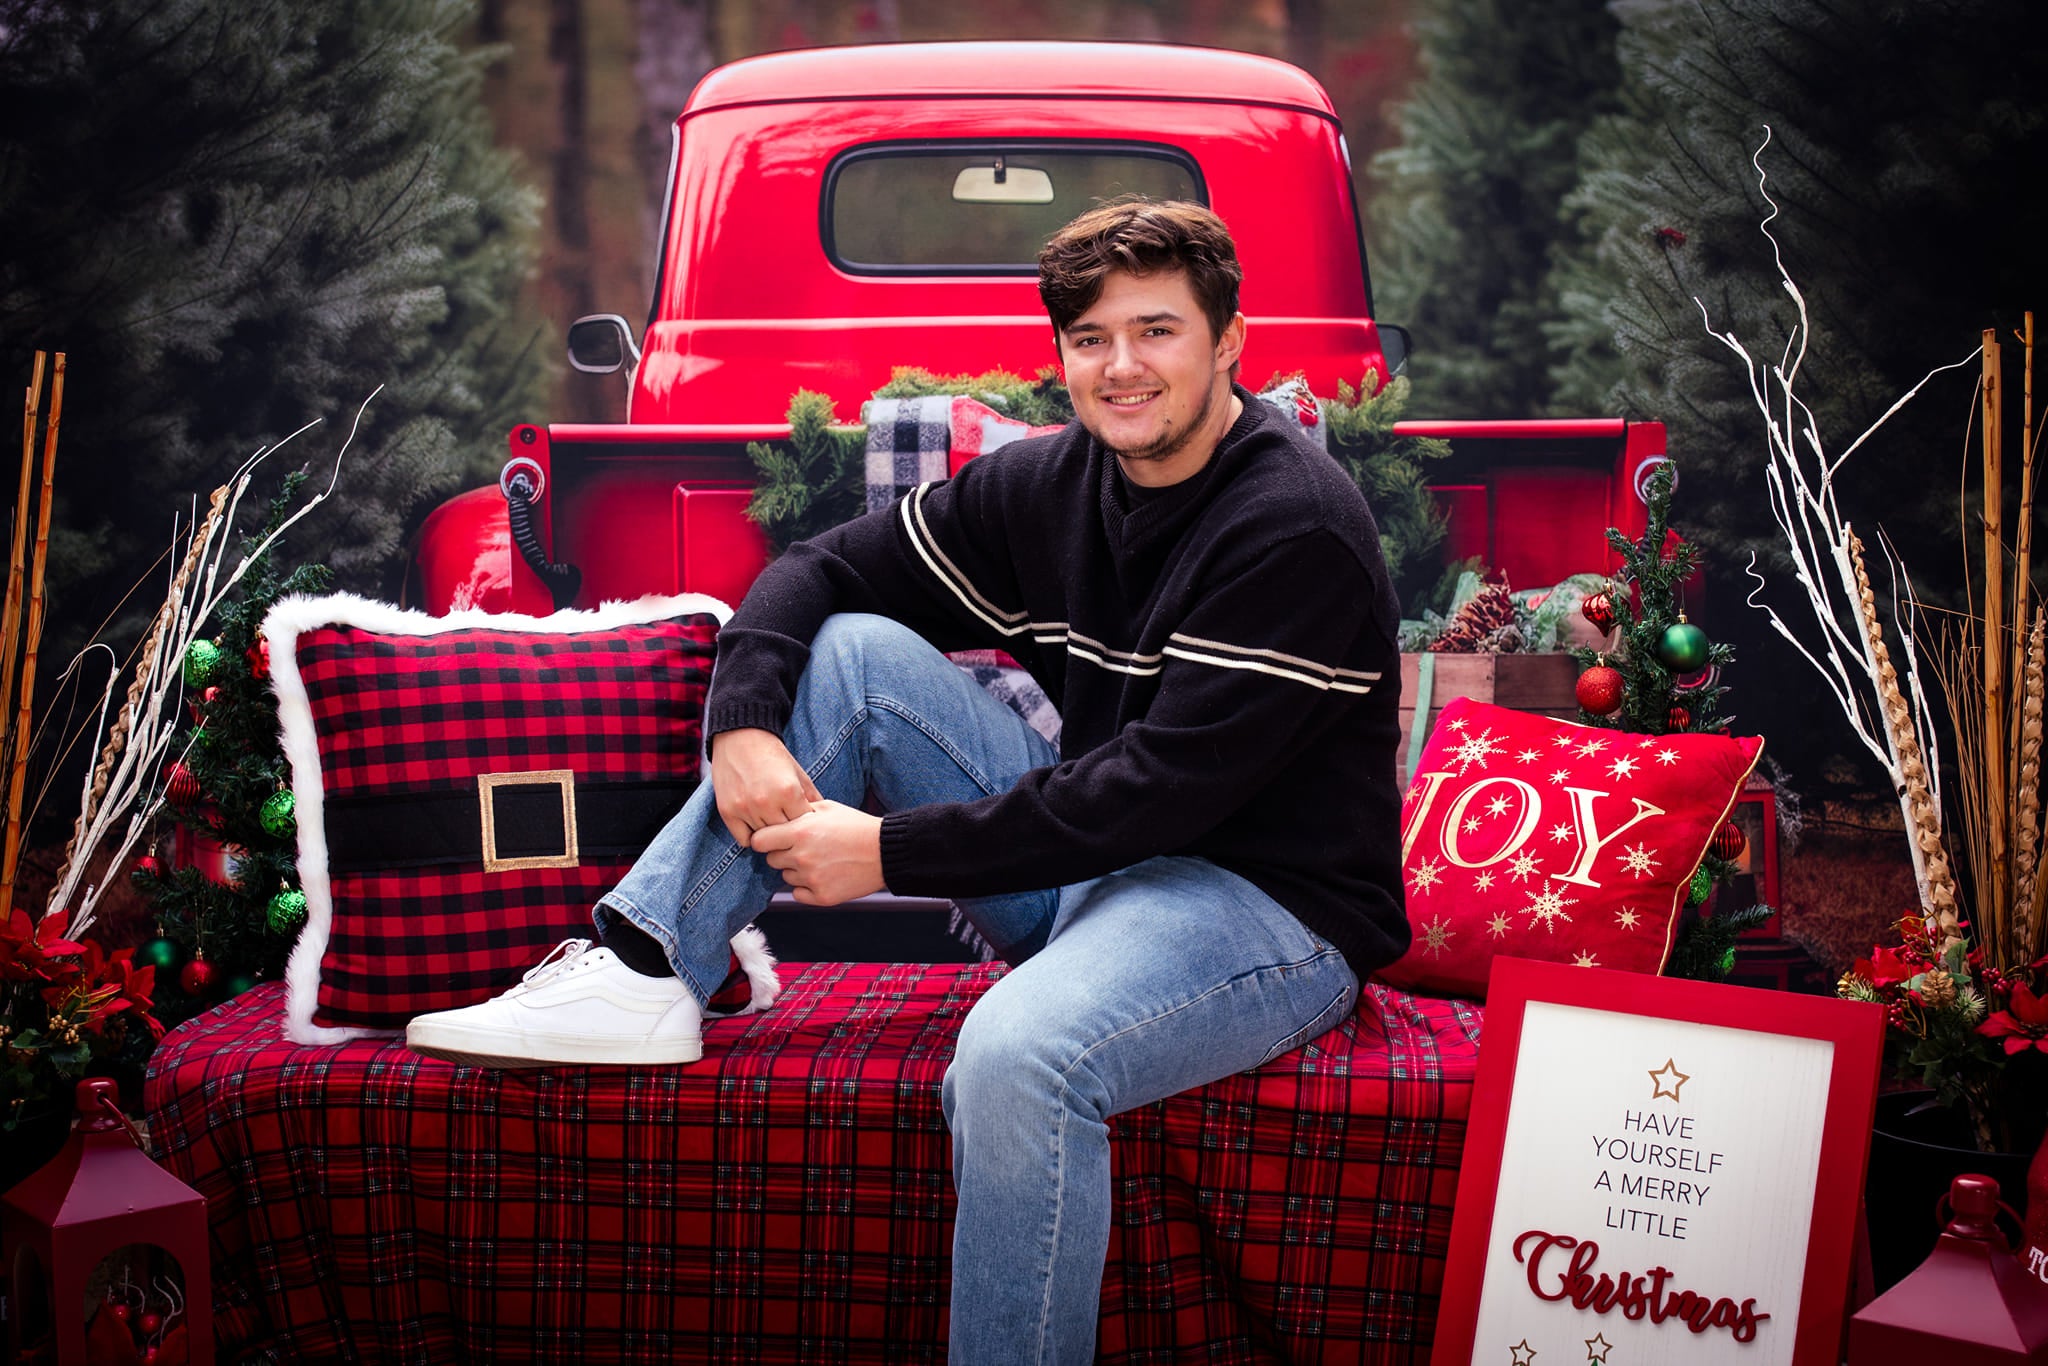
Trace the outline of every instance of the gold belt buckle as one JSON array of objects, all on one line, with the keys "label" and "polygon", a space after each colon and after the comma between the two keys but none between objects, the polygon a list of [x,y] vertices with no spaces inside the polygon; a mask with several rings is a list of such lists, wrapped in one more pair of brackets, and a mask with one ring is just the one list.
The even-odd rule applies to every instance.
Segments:
[{"label": "gold belt buckle", "polygon": [[[576,819],[573,769],[539,771],[486,773],[477,776],[483,862],[485,873],[532,869],[574,869],[580,864]],[[497,851],[494,801],[496,789],[502,786],[549,784],[558,786],[561,793],[563,824],[566,848],[562,854],[512,858],[500,857]]]}]

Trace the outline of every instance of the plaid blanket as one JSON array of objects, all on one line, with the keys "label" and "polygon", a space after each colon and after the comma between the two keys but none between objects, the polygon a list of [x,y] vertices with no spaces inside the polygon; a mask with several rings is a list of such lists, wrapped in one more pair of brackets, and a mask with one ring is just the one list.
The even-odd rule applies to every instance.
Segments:
[{"label": "plaid blanket", "polygon": [[[819,964],[797,969],[774,1011],[708,1029],[704,1063],[687,1068],[482,1072],[424,1059],[387,1040],[304,1047],[282,1039],[283,985],[268,983],[172,1031],[151,1061],[145,1102],[163,1162],[208,1197],[223,1361],[938,1363],[944,1356],[952,1199],[938,1089],[960,1019],[999,967]],[[1372,984],[1351,1021],[1272,1065],[1113,1119],[1115,1220],[1103,1289],[1099,1361],[1118,1363],[1422,1362],[1429,1355],[1482,1014],[1473,1003],[1411,996]]]}]

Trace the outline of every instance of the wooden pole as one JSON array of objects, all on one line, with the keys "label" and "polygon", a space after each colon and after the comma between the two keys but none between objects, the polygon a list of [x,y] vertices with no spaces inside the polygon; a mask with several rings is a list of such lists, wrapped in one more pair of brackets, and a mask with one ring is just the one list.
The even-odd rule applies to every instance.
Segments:
[{"label": "wooden pole", "polygon": [[[6,716],[13,706],[15,676],[20,643],[21,616],[27,560],[30,502],[33,486],[35,439],[48,353],[38,350],[34,356],[31,382],[25,397],[20,484],[10,548],[10,565],[3,609],[0,608],[0,671],[0,716]],[[10,916],[16,865],[10,860],[0,864],[0,922]],[[6,727],[6,744],[0,748],[11,774],[13,754],[19,749],[25,750],[29,737],[12,727]]]},{"label": "wooden pole", "polygon": [[1999,340],[1995,328],[1982,332],[1983,461],[1982,466],[1984,586],[1982,650],[1984,738],[1983,750],[1987,832],[1984,883],[1978,887],[1979,943],[2003,942],[2009,923],[2006,913],[2010,897],[2007,826],[2011,807],[2006,762],[2011,746],[2005,679],[2004,585],[2005,579],[2002,504],[2002,383]]},{"label": "wooden pole", "polygon": [[0,852],[0,918],[11,914],[19,858],[22,821],[21,805],[25,790],[36,666],[45,605],[44,582],[53,498],[54,468],[59,438],[67,354],[58,351],[53,358],[50,412],[45,430],[41,485],[33,559],[29,574],[25,637],[9,788],[4,852]]}]

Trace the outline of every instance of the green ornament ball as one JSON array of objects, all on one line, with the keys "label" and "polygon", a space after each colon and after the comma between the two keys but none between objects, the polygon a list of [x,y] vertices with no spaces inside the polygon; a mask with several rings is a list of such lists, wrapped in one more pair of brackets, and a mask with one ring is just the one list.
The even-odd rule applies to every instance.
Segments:
[{"label": "green ornament ball", "polygon": [[187,685],[196,688],[204,688],[214,676],[221,662],[222,652],[211,640],[199,639],[189,645],[183,661],[183,678]]},{"label": "green ornament ball", "polygon": [[295,832],[295,797],[291,792],[281,790],[266,800],[260,809],[259,818],[263,829],[274,838],[287,838]]},{"label": "green ornament ball", "polygon": [[271,896],[267,908],[267,924],[272,931],[281,934],[296,930],[305,921],[307,912],[307,900],[303,892],[294,888],[286,888]]},{"label": "green ornament ball", "polygon": [[1697,906],[1704,903],[1711,894],[1714,887],[1714,880],[1704,867],[1695,870],[1690,882],[1689,891],[1689,904]]},{"label": "green ornament ball", "polygon": [[1674,672],[1682,674],[1694,672],[1705,666],[1708,660],[1709,644],[1706,634],[1702,629],[1682,619],[1666,628],[1659,638],[1656,649],[1659,661]]},{"label": "green ornament ball", "polygon": [[256,986],[259,980],[253,973],[239,972],[229,976],[225,983],[225,995],[230,998],[238,996]]},{"label": "green ornament ball", "polygon": [[1736,961],[1736,950],[1731,946],[1723,952],[1718,964],[1719,975],[1724,979],[1733,972]]},{"label": "green ornament ball", "polygon": [[180,946],[170,939],[160,936],[144,942],[135,950],[132,961],[137,967],[154,967],[161,973],[175,972],[182,965],[185,955]]}]

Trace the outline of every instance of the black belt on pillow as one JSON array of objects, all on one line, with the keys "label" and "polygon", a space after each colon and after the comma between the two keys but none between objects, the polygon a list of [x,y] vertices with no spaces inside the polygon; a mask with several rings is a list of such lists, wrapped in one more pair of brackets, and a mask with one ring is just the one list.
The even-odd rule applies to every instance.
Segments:
[{"label": "black belt on pillow", "polygon": [[472,789],[327,799],[323,814],[330,872],[343,874],[450,864],[483,863],[487,872],[576,867],[584,859],[608,861],[637,857],[695,789],[696,782],[579,782],[570,769],[481,775]]}]

